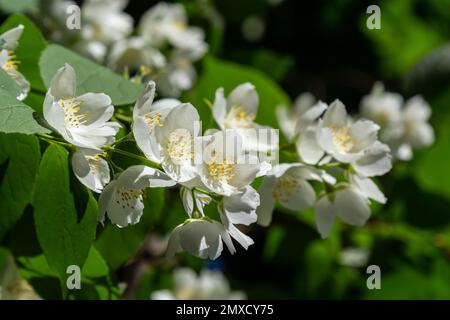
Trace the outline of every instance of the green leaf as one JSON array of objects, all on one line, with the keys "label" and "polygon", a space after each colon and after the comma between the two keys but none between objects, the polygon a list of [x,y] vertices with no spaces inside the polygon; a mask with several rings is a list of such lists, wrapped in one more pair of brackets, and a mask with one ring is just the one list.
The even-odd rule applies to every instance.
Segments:
[{"label": "green leaf", "polygon": [[1,68],[0,69],[0,89],[1,89],[9,93],[11,96],[16,97],[21,93],[21,89],[17,83]]},{"label": "green leaf", "polygon": [[19,70],[31,84],[31,87],[39,91],[45,92],[46,89],[39,74],[39,59],[46,46],[46,42],[40,30],[26,17],[20,14],[15,14],[7,19],[0,28],[0,33],[7,31],[21,24],[25,26],[21,37],[19,40],[19,44],[15,52],[17,59],[20,63]]},{"label": "green leaf", "polygon": [[164,202],[164,189],[160,188],[152,188],[147,190],[147,196],[144,201],[145,208],[143,216],[138,224],[121,229],[114,225],[108,224],[96,241],[96,247],[112,269],[116,269],[134,255],[155,222],[159,217],[163,208]]},{"label": "green leaf", "polygon": [[444,118],[439,121],[436,131],[436,140],[434,145],[428,148],[419,154],[413,163],[413,172],[415,177],[423,189],[450,198],[450,168],[448,165],[448,160],[450,156],[450,140],[447,138],[450,137],[450,112]]},{"label": "green leaf", "polygon": [[68,153],[65,149],[54,144],[49,146],[43,156],[39,171],[35,194],[33,200],[36,228],[38,239],[50,267],[57,272],[63,285],[65,285],[67,267],[71,265],[83,266],[95,237],[98,213],[97,203],[89,191],[84,209],[80,208],[75,201],[75,195],[71,192],[79,192],[79,190],[71,190]]},{"label": "green leaf", "polygon": [[82,272],[83,276],[90,277],[88,278],[93,278],[107,276],[109,272],[108,266],[103,258],[96,248],[93,245],[90,250],[84,266]]},{"label": "green leaf", "polygon": [[0,10],[6,13],[11,14],[9,13],[24,12],[37,12],[38,10],[38,4],[39,6],[38,0],[13,0],[15,1],[9,0],[0,0]]},{"label": "green leaf", "polygon": [[249,82],[255,86],[260,98],[260,103],[256,121],[259,123],[272,126],[277,127],[274,108],[279,104],[290,105],[290,99],[282,89],[272,80],[267,76],[258,70],[248,67],[220,60],[210,56],[204,59],[204,67],[203,74],[200,78],[195,88],[187,95],[185,100],[192,102],[199,112],[205,128],[209,125],[212,118],[211,110],[204,102],[205,98],[211,101],[214,101],[215,92],[217,88],[223,87],[227,95],[233,88],[242,83]]},{"label": "green leaf", "polygon": [[34,117],[34,110],[17,99],[4,90],[0,88],[0,133],[22,133],[26,134],[43,133],[49,133],[50,131],[38,124]]},{"label": "green leaf", "polygon": [[39,64],[42,78],[47,86],[48,86],[56,71],[67,63],[68,63],[75,69],[77,77],[77,94],[81,94],[89,92],[105,93],[110,96],[114,105],[122,105],[134,103],[139,95],[143,90],[145,86],[136,84],[115,73],[109,69],[99,65],[69,50],[57,45],[49,45],[42,55]]},{"label": "green leaf", "polygon": [[0,239],[2,239],[7,231],[19,220],[23,213],[26,206],[31,200],[38,169],[40,156],[39,143],[37,137],[18,134],[4,134],[0,133],[0,228]]}]

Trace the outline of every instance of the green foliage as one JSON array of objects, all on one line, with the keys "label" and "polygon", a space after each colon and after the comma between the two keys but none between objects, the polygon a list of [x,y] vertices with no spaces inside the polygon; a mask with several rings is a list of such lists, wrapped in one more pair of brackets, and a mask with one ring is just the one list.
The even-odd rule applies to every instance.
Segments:
[{"label": "green foliage", "polygon": [[28,12],[36,12],[38,9],[38,4],[39,6],[38,0],[13,0],[15,1],[7,0],[0,0],[0,10],[6,13]]},{"label": "green foliage", "polygon": [[450,135],[450,112],[440,120],[435,129],[436,139],[435,144],[420,154],[414,162],[414,174],[421,186],[427,190],[450,198],[450,168],[448,165],[448,160],[450,157],[450,142],[448,138]]},{"label": "green foliage", "polygon": [[34,117],[34,110],[22,102],[18,100],[8,92],[0,88],[0,132],[7,133],[22,133],[26,134],[43,133],[47,133],[50,131],[38,124]]},{"label": "green foliage", "polygon": [[80,95],[87,92],[100,92],[105,93],[110,96],[114,105],[122,105],[134,103],[143,89],[143,85],[136,84],[115,73],[109,69],[99,65],[87,59],[80,56],[73,52],[58,45],[49,45],[43,53],[39,63],[40,69],[40,73],[46,85],[48,86],[56,71],[67,63],[75,69],[77,77],[77,93]]},{"label": "green foliage", "polygon": [[385,74],[392,77],[401,75],[408,71],[417,61],[420,58],[433,49],[444,43],[444,36],[433,24],[416,14],[416,9],[419,1],[413,0],[405,1],[383,1],[380,3],[381,11],[381,30],[371,30],[366,27],[367,14],[364,14],[361,20],[361,29],[375,44],[375,50],[380,57],[381,65]]},{"label": "green foliage", "polygon": [[[82,189],[83,194],[77,199],[74,187],[71,191],[71,176],[68,159],[68,152],[63,148],[56,145],[50,145],[42,157],[36,188],[33,200],[34,214],[38,239],[49,265],[58,275],[65,288],[66,268],[70,265],[83,266],[95,237],[98,212],[97,204],[90,192]],[[77,186],[78,191],[82,186]]]},{"label": "green foliage", "polygon": [[17,48],[15,52],[17,59],[20,63],[19,70],[30,83],[32,88],[44,92],[46,89],[40,75],[38,62],[39,62],[40,57],[46,46],[46,42],[42,34],[36,26],[26,17],[20,14],[16,14],[11,16],[4,22],[0,28],[0,34],[21,24],[25,26]]},{"label": "green foliage", "polygon": [[26,205],[30,203],[39,165],[40,153],[38,140],[36,137],[18,134],[0,134],[0,213],[0,241],[8,230],[19,220],[23,213]]},{"label": "green foliage", "polygon": [[194,90],[188,93],[185,100],[190,101],[198,110],[202,120],[205,125],[212,123],[212,115],[209,107],[205,104],[204,99],[214,101],[215,90],[223,86],[226,95],[235,87],[240,84],[246,82],[250,82],[255,86],[260,98],[260,103],[256,121],[262,124],[277,127],[274,110],[276,106],[281,104],[290,105],[290,99],[277,84],[267,76],[261,72],[250,67],[228,62],[210,56],[204,59],[204,66],[203,74],[198,81]]}]

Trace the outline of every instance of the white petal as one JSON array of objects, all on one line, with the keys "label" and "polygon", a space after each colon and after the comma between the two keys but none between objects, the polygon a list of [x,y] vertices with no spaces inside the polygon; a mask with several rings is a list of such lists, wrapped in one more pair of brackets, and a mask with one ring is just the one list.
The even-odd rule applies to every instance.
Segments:
[{"label": "white petal", "polygon": [[388,146],[377,141],[373,146],[368,149],[366,149],[363,156],[359,159],[353,163],[353,167],[359,175],[369,177],[383,175],[392,169],[392,158],[390,153],[390,149]]},{"label": "white petal", "polygon": [[141,151],[143,152],[146,158],[157,163],[161,163],[161,157],[159,148],[159,144],[157,143],[156,136],[150,132],[150,129],[146,121],[141,117],[135,117],[133,124],[133,133],[136,143]]},{"label": "white petal", "polygon": [[288,141],[292,141],[295,135],[296,129],[296,120],[293,116],[292,111],[288,107],[279,105],[281,106],[277,106],[276,111],[276,115],[278,123],[283,134],[287,139]]},{"label": "white petal", "polygon": [[348,122],[347,113],[346,109],[343,103],[339,100],[335,100],[328,108],[323,117],[323,121],[326,127],[341,127],[346,126]]},{"label": "white petal", "polygon": [[256,210],[260,203],[260,197],[258,193],[255,189],[250,186],[246,186],[242,192],[232,195],[228,197],[224,197],[223,202],[224,206],[224,210],[227,217],[232,224],[239,224],[248,225],[256,222],[257,218],[256,214]]},{"label": "white petal", "polygon": [[362,150],[372,145],[377,140],[377,136],[380,126],[371,121],[367,120],[359,120],[350,127],[350,133],[352,137],[355,142],[355,146],[352,148],[352,152],[357,152]]},{"label": "white petal", "polygon": [[175,181],[171,180],[169,176],[160,170],[141,165],[137,165],[126,168],[126,170],[122,172],[118,179],[118,183],[122,186],[126,188],[139,189],[143,189],[149,187],[168,187],[173,186],[177,183]]},{"label": "white petal", "polygon": [[331,202],[329,201],[328,196],[324,196],[318,200],[315,207],[316,213],[315,217],[316,219],[316,225],[320,234],[322,238],[327,238],[331,231],[335,218],[335,214],[333,206]]},{"label": "white petal", "polygon": [[213,260],[220,256],[223,249],[222,236],[224,229],[220,224],[203,220],[196,220],[189,222],[181,227],[179,232],[180,246],[186,251],[201,258]]},{"label": "white petal", "polygon": [[305,131],[301,134],[297,140],[296,145],[297,151],[302,160],[306,163],[311,164],[317,164],[324,154],[324,151],[319,144],[317,140],[316,128],[310,128]]},{"label": "white petal", "polygon": [[368,202],[362,195],[351,188],[344,188],[346,189],[339,190],[335,192],[335,197],[333,205],[333,209],[336,210],[336,215],[340,217],[342,220],[351,225],[360,226],[364,225],[370,216],[371,212],[369,207]]},{"label": "white petal", "polygon": [[286,200],[280,200],[280,203],[285,207],[293,211],[302,211],[310,207],[312,207],[316,199],[315,192],[311,185],[307,181],[303,180],[297,181],[298,185],[297,190],[288,196]]},{"label": "white petal", "polygon": [[18,41],[24,29],[24,26],[20,24],[16,27],[7,31],[0,35],[0,45],[4,40],[4,42],[1,46],[2,50],[4,47],[4,49],[15,50],[18,44]]},{"label": "white petal", "polygon": [[194,201],[192,193],[192,191],[187,188],[181,186],[180,193],[184,209],[189,216],[190,217],[192,217],[192,214],[194,210]]},{"label": "white petal", "polygon": [[213,116],[216,122],[222,130],[224,127],[227,110],[227,102],[224,96],[224,92],[223,88],[220,88],[216,90],[214,103],[213,102],[212,110]]},{"label": "white petal", "polygon": [[253,244],[254,243],[252,239],[239,230],[230,220],[227,214],[220,210],[220,212],[221,220],[224,226],[227,231],[231,236],[234,239],[243,247],[247,250],[249,246]]},{"label": "white petal", "polygon": [[245,110],[249,114],[256,115],[259,103],[259,97],[256,91],[254,86],[250,83],[247,82],[238,86],[231,91],[227,98],[228,108],[232,108],[234,106],[239,106]]},{"label": "white petal", "polygon": [[155,94],[155,86],[156,86],[154,81],[149,81],[146,86],[143,92],[139,97],[134,106],[133,111],[133,117],[142,116],[150,112],[154,98]]},{"label": "white petal", "polygon": [[70,65],[66,63],[63,67],[59,69],[51,80],[49,91],[57,101],[62,98],[69,98],[75,96],[76,88],[76,75],[74,69]]},{"label": "white petal", "polygon": [[112,200],[113,196],[116,191],[116,186],[117,182],[116,181],[112,181],[105,187],[100,195],[98,203],[99,207],[99,216],[98,220],[103,224],[105,216],[105,214],[109,207]]},{"label": "white petal", "polygon": [[101,93],[87,93],[82,95],[77,98],[81,103],[79,113],[82,114],[87,113],[86,122],[82,124],[85,126],[101,126],[111,118],[114,112],[114,108],[111,104],[111,99],[108,95]]},{"label": "white petal", "polygon": [[257,209],[256,214],[257,212],[257,223],[263,226],[267,226],[271,223],[273,211],[275,206],[275,200],[272,193],[277,182],[277,179],[273,176],[267,176],[264,180],[259,189],[260,201],[260,205]]},{"label": "white petal", "polygon": [[44,117],[50,126],[56,130],[59,134],[65,134],[65,113],[61,106],[56,102],[54,100],[52,95],[47,93],[44,101],[43,110]]},{"label": "white petal", "polygon": [[383,204],[386,203],[387,199],[375,183],[369,178],[363,178],[356,176],[358,175],[353,175],[351,178],[352,184],[354,184],[357,189],[366,197],[373,200]]},{"label": "white petal", "polygon": [[[78,148],[72,157],[72,167],[75,175],[81,183],[87,187],[95,192],[99,193],[103,190],[104,186],[110,182],[110,172],[108,164],[105,159],[99,158],[95,158],[98,154],[98,150],[94,150]],[[91,165],[96,169],[91,168],[88,161],[91,161]]]}]

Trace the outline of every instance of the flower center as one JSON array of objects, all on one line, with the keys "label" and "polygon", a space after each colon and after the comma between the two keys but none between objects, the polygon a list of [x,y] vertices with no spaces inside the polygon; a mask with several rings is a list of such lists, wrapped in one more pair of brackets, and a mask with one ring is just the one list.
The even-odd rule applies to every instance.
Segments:
[{"label": "flower center", "polygon": [[89,114],[87,111],[82,113],[80,111],[80,106],[82,102],[76,98],[71,98],[65,99],[63,98],[59,100],[59,104],[65,112],[65,123],[67,127],[73,128],[77,128],[87,122]]},{"label": "flower center", "polygon": [[173,21],[173,25],[174,29],[176,29],[178,31],[185,31],[187,29],[187,25],[186,24],[183,20],[179,19],[177,19]]},{"label": "flower center", "polygon": [[354,139],[353,138],[350,134],[349,132],[351,127],[347,126],[343,126],[345,127],[335,127],[331,128],[332,132],[333,143],[341,150],[346,152],[350,150],[354,147],[355,143]]},{"label": "flower center", "polygon": [[117,195],[116,200],[117,198],[116,203],[120,205],[124,209],[128,208],[129,209],[135,209],[136,200],[142,203],[143,203],[143,197],[144,191],[141,189],[134,189],[118,188],[116,191]]},{"label": "flower center", "polygon": [[2,67],[5,71],[9,73],[9,72],[17,70],[20,63],[20,61],[16,59],[16,56],[13,50],[7,50],[8,54],[8,60],[4,63]]},{"label": "flower center", "polygon": [[293,177],[289,175],[283,175],[283,176],[279,178],[272,193],[273,197],[279,201],[283,202],[287,202],[288,200],[300,187],[298,180]]},{"label": "flower center", "polygon": [[148,126],[151,132],[152,131],[153,131],[156,126],[161,126],[161,113],[149,113],[144,116],[144,119]]},{"label": "flower center", "polygon": [[167,149],[169,155],[173,161],[185,161],[193,159],[193,150],[192,135],[189,131],[185,130],[178,130],[178,129],[170,133],[168,142]]},{"label": "flower center", "polygon": [[211,176],[221,182],[227,182],[233,178],[236,174],[235,170],[237,162],[232,160],[228,158],[224,158],[220,152],[213,151],[212,160],[208,165],[208,171]]},{"label": "flower center", "polygon": [[243,107],[239,105],[234,105],[231,109],[227,116],[226,121],[226,127],[231,128],[246,128],[250,127],[253,122],[255,118],[255,114],[249,114]]},{"label": "flower center", "polygon": [[87,162],[92,172],[96,173],[98,170],[100,162],[100,154],[96,154],[98,155],[91,155],[85,156]]}]

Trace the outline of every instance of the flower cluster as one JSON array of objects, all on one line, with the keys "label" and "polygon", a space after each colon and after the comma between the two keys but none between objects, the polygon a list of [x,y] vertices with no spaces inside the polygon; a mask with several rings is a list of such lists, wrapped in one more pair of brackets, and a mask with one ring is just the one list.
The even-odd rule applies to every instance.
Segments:
[{"label": "flower cluster", "polygon": [[220,271],[216,271],[205,269],[203,269],[198,276],[196,272],[188,268],[179,268],[174,270],[173,275],[173,279],[174,285],[173,290],[159,290],[152,293],[151,298],[153,300],[237,300],[241,300],[246,298],[245,293],[240,291],[231,291],[228,281]]},{"label": "flower cluster", "polygon": [[7,31],[0,35],[0,65],[3,70],[17,83],[21,90],[20,94],[17,97],[18,100],[24,100],[27,96],[30,89],[30,85],[21,72],[17,71],[20,63],[16,58],[14,51],[18,47],[19,40],[24,29],[24,25],[20,25],[16,27]]},{"label": "flower cluster", "polygon": [[[111,222],[121,228],[138,223],[143,213],[145,189],[151,187],[178,187],[187,216],[184,222],[173,229],[167,247],[168,257],[183,250],[202,258],[215,259],[220,256],[225,245],[232,254],[236,251],[233,240],[246,249],[254,242],[239,226],[247,226],[256,222],[265,227],[272,221],[272,213],[277,203],[290,210],[300,211],[315,207],[317,228],[322,237],[329,236],[336,216],[351,225],[362,226],[371,215],[370,202],[386,203],[386,198],[372,178],[388,173],[392,166],[391,148],[378,140],[380,125],[371,120],[351,117],[342,102],[337,100],[328,105],[307,94],[301,95],[297,100],[293,109],[279,106],[276,113],[282,130],[295,152],[295,160],[284,163],[278,163],[279,138],[275,129],[255,123],[260,98],[253,85],[247,82],[237,86],[226,97],[223,88],[217,89],[211,111],[219,129],[202,130],[200,117],[194,105],[171,98],[155,100],[156,83],[149,81],[133,107],[130,139],[132,135],[136,144],[143,154],[143,164],[121,169],[111,178],[108,152],[125,152],[114,148],[115,137],[121,125],[110,120],[114,112],[110,97],[101,93],[88,93],[76,96],[76,75],[72,67],[66,63],[54,76],[44,102],[44,116],[50,126],[73,146],[72,167],[79,181],[95,192],[99,193],[99,220],[103,223],[106,215]],[[217,215],[207,214],[206,206],[215,203]],[[257,177],[264,177],[258,191],[253,186]],[[407,106],[404,119],[410,120],[410,112]],[[409,105],[417,106],[417,97]],[[364,105],[370,105],[365,97]]]},{"label": "flower cluster", "polygon": [[[188,25],[188,19],[184,7],[179,4],[159,3],[144,13],[138,25],[137,31],[133,33],[133,18],[124,11],[129,0],[86,0],[81,9],[81,31],[75,34],[65,27],[61,28],[57,25],[49,27],[56,32],[52,34],[54,40],[60,42],[70,42],[65,44],[86,56],[106,65],[115,71],[124,72],[138,82],[156,81],[158,85],[158,90],[163,96],[177,97],[184,91],[193,88],[197,75],[194,65],[206,52],[208,47],[204,39],[204,33],[202,29]],[[65,14],[69,7],[76,4],[72,1],[44,1],[43,9],[44,15],[51,17],[48,22],[55,24],[61,13]],[[68,35],[61,35],[60,31],[65,29]]]},{"label": "flower cluster", "polygon": [[434,141],[434,130],[428,122],[431,115],[431,108],[421,96],[414,96],[405,102],[400,94],[388,92],[384,91],[384,86],[380,83],[376,83],[371,93],[363,98],[361,102],[361,115],[376,122],[381,127],[380,134],[380,140],[389,145],[395,158],[402,160],[409,160],[413,157],[413,148],[423,148],[432,145]]},{"label": "flower cluster", "polygon": [[385,203],[386,199],[371,177],[384,175],[392,168],[390,148],[378,140],[379,125],[372,121],[363,119],[354,119],[348,115],[345,107],[341,101],[335,100],[330,106],[320,101],[316,102],[311,94],[303,94],[296,100],[295,107],[291,110],[281,106],[276,110],[280,126],[287,139],[295,144],[297,162],[276,165],[265,179],[259,190],[261,197],[261,205],[258,209],[258,224],[269,225],[276,201],[288,209],[298,211],[311,207],[315,207],[317,228],[322,237],[327,237],[330,233],[336,216],[349,224],[359,226],[365,224],[371,213],[369,205],[370,201]]}]

